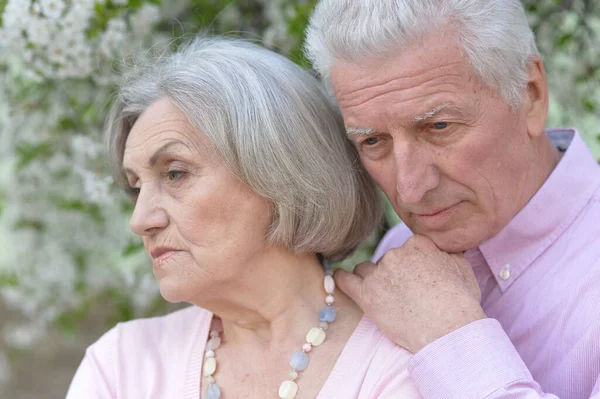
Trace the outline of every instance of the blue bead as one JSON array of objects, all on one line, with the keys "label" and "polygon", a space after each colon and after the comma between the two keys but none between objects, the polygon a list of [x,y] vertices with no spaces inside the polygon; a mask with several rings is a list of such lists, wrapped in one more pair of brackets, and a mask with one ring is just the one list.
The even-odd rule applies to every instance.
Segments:
[{"label": "blue bead", "polygon": [[337,311],[336,307],[334,306],[326,306],[319,311],[319,319],[320,321],[329,323],[334,321],[336,319]]},{"label": "blue bead", "polygon": [[309,355],[306,353],[302,351],[296,351],[292,356],[290,362],[291,367],[296,370],[301,371],[305,370],[307,368],[309,360]]},{"label": "blue bead", "polygon": [[206,396],[207,399],[219,399],[221,396],[221,392],[219,387],[215,384],[209,384],[207,389]]}]

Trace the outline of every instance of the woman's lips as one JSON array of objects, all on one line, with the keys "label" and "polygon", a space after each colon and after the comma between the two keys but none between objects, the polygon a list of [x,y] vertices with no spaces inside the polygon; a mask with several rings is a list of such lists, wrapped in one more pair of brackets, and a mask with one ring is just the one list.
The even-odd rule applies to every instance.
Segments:
[{"label": "woman's lips", "polygon": [[153,259],[153,264],[155,268],[159,266],[163,263],[168,259],[180,251],[172,248],[160,247],[151,251],[151,255]]}]

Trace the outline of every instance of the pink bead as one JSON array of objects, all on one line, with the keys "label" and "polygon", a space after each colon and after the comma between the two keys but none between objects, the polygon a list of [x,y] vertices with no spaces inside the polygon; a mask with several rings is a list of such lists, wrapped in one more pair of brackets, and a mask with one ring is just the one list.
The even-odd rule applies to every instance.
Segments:
[{"label": "pink bead", "polygon": [[327,305],[331,305],[335,302],[335,298],[331,295],[329,295],[327,296],[325,301]]},{"label": "pink bead", "polygon": [[309,353],[310,353],[312,349],[312,345],[308,343],[305,343],[302,348],[304,352]]},{"label": "pink bead", "polygon": [[326,293],[331,294],[333,294],[335,287],[335,282],[333,276],[329,275],[326,275],[324,278],[324,286]]}]

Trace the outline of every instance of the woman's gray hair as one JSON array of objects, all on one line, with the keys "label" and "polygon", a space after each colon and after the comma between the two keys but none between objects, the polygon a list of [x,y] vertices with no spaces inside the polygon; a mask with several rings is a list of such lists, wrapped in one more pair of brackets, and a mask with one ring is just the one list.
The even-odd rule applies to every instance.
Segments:
[{"label": "woman's gray hair", "polygon": [[357,63],[370,58],[384,57],[396,53],[428,33],[447,24],[452,24],[455,28],[459,43],[475,72],[487,86],[497,90],[506,102],[514,108],[519,107],[528,79],[527,67],[538,53],[533,32],[530,27],[520,0],[321,0],[312,15],[306,37],[305,52],[326,83],[330,86],[330,69],[338,62]]},{"label": "woman's gray hair", "polygon": [[115,177],[123,184],[122,162],[127,137],[137,118],[157,100],[167,98],[184,113],[195,128],[209,139],[217,153],[236,176],[259,194],[272,202],[273,220],[268,237],[269,243],[283,246],[297,253],[318,253],[332,260],[340,260],[350,254],[357,245],[373,231],[381,220],[381,202],[373,182],[361,164],[355,146],[347,139],[341,114],[319,82],[309,73],[282,56],[246,41],[220,38],[196,38],[174,53],[137,66],[122,84],[106,123],[106,141],[109,159]]}]

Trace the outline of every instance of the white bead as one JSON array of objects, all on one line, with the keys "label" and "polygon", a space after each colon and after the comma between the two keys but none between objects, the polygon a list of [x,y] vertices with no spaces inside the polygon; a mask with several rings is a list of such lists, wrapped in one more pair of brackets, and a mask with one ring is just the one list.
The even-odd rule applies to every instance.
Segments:
[{"label": "white bead", "polygon": [[334,292],[335,286],[335,282],[333,276],[329,275],[326,275],[324,278],[324,285],[325,291],[329,294],[333,294]]},{"label": "white bead", "polygon": [[298,373],[296,371],[292,371],[291,373],[290,371],[290,377],[292,380],[296,380],[298,377]]},{"label": "white bead", "polygon": [[221,343],[221,341],[220,337],[216,336],[214,336],[208,341],[207,345],[207,349],[210,350],[214,350],[218,349]]},{"label": "white bead", "polygon": [[298,390],[298,386],[294,381],[288,380],[283,382],[280,386],[278,394],[279,394],[279,398],[284,399],[293,399],[296,397]]},{"label": "white bead", "polygon": [[213,376],[210,376],[206,377],[206,382],[209,384],[214,384],[215,382],[215,380]]},{"label": "white bead", "polygon": [[321,345],[324,341],[326,337],[326,334],[324,330],[320,328],[312,328],[308,333],[305,340],[313,346],[317,346]]},{"label": "white bead", "polygon": [[203,366],[204,375],[207,376],[212,376],[216,370],[217,363],[215,358],[207,358],[209,359],[205,359],[204,368]]},{"label": "white bead", "polygon": [[328,295],[325,300],[325,301],[327,305],[331,305],[335,302],[335,298],[331,295]]}]

